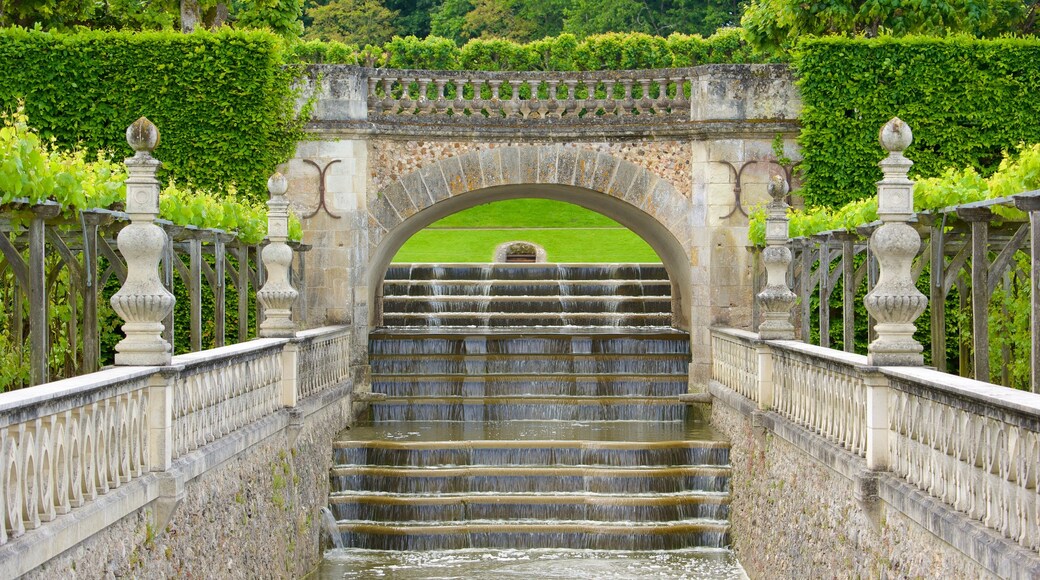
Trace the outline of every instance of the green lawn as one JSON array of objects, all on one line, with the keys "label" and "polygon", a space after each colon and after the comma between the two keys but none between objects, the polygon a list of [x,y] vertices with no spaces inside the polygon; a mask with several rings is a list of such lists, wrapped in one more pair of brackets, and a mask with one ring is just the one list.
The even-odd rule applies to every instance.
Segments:
[{"label": "green lawn", "polygon": [[634,233],[602,215],[572,204],[540,199],[520,199],[496,202],[475,207],[444,218],[410,238],[394,258],[394,262],[490,262],[496,245],[511,241],[529,241],[544,247],[549,262],[660,262],[659,258],[650,246]]}]

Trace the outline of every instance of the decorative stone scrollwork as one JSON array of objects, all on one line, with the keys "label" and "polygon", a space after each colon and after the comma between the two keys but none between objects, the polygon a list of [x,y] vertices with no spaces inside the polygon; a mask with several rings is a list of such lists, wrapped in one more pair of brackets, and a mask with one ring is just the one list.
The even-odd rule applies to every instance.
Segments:
[{"label": "decorative stone scrollwork", "polygon": [[762,339],[794,340],[794,327],[790,321],[790,312],[797,298],[787,284],[787,272],[792,259],[792,253],[788,246],[789,225],[786,213],[788,206],[784,200],[788,192],[787,182],[781,176],[774,176],[767,189],[774,200],[767,205],[766,236],[767,246],[762,253],[767,275],[766,286],[757,296],[764,313],[764,320],[757,331]]},{"label": "decorative stone scrollwork", "polygon": [[890,154],[879,163],[885,177],[878,184],[878,212],[883,224],[871,235],[870,246],[877,258],[880,272],[878,283],[865,298],[866,308],[878,323],[874,326],[878,336],[868,347],[868,364],[883,366],[923,366],[923,346],[912,337],[916,329],[914,322],[925,309],[928,300],[916,287],[911,272],[912,262],[920,248],[921,236],[907,222],[913,211],[913,182],[906,175],[913,163],[901,153],[912,141],[912,132],[904,122],[894,117],[880,131],[880,143]]},{"label": "decorative stone scrollwork", "polygon": [[166,233],[154,223],[159,211],[159,184],[155,175],[161,163],[150,154],[159,143],[159,131],[146,117],[141,117],[126,130],[127,141],[137,153],[124,161],[128,171],[126,209],[132,223],[120,231],[117,238],[118,248],[127,261],[127,277],[122,287],[111,299],[112,307],[125,322],[122,329],[126,337],[116,345],[115,365],[169,365],[172,357],[172,346],[162,338],[163,320],[174,308],[175,297],[163,287],[158,274],[158,266],[166,241]]},{"label": "decorative stone scrollwork", "polygon": [[268,238],[270,242],[262,251],[262,260],[267,272],[267,279],[263,287],[257,293],[257,299],[265,306],[264,319],[260,326],[260,335],[264,337],[292,337],[295,332],[295,324],[291,319],[291,307],[298,297],[298,293],[289,282],[289,270],[292,259],[292,251],[286,243],[288,232],[288,201],[284,196],[288,188],[287,180],[279,173],[275,173],[268,181],[268,187],[271,197],[268,203]]}]

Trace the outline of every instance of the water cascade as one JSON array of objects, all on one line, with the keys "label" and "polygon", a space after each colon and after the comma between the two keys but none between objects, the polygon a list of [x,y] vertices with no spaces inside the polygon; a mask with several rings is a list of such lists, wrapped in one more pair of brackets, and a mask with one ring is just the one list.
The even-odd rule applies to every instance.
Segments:
[{"label": "water cascade", "polygon": [[386,397],[371,403],[368,420],[343,433],[335,447],[330,505],[345,547],[408,551],[476,549],[683,550],[691,548],[719,552],[729,544],[729,444],[716,438],[705,423],[694,420],[677,397],[688,391],[689,335],[671,327],[671,286],[661,265],[586,265],[500,264],[479,266],[393,266],[384,283],[383,326],[369,336],[372,391]]}]

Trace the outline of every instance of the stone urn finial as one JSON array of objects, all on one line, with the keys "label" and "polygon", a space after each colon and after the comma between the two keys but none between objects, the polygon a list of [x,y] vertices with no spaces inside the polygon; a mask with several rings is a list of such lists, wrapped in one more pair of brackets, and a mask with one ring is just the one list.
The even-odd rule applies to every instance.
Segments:
[{"label": "stone urn finial", "polygon": [[907,222],[913,213],[913,183],[908,176],[908,170],[914,164],[901,153],[912,143],[912,133],[909,126],[897,118],[893,118],[880,130],[879,141],[889,153],[879,164],[883,173],[883,179],[877,183],[878,199],[878,213],[883,223],[871,234],[870,247],[879,263],[879,277],[877,285],[865,297],[866,308],[876,320],[877,339],[868,346],[868,364],[883,366],[923,366],[923,346],[913,338],[916,327],[914,322],[923,313],[928,300],[916,287],[911,272],[912,263],[921,246],[921,237]]},{"label": "stone urn finial", "polygon": [[175,298],[162,284],[158,275],[158,265],[167,240],[166,233],[154,223],[159,211],[159,183],[155,175],[161,163],[150,154],[159,143],[159,131],[148,119],[142,117],[127,128],[127,141],[136,152],[134,156],[125,160],[128,176],[126,182],[126,209],[132,223],[119,231],[117,238],[118,247],[127,264],[127,276],[122,286],[111,299],[112,307],[126,323],[121,327],[126,337],[116,345],[115,365],[158,366],[171,364],[172,346],[161,337],[164,327],[162,320],[173,310]]},{"label": "stone urn finial", "polygon": [[773,177],[768,185],[768,192],[774,200],[767,205],[766,234],[766,247],[762,252],[762,259],[766,269],[767,277],[766,286],[757,296],[763,310],[764,320],[758,329],[760,338],[765,339],[790,340],[794,339],[794,328],[790,320],[790,312],[797,298],[787,285],[787,272],[793,256],[788,244],[789,240],[789,221],[786,214],[788,206],[785,201],[789,188],[784,178],[778,175]]},{"label": "stone urn finial", "polygon": [[156,126],[146,117],[142,116],[130,125],[126,131],[126,139],[128,143],[134,150],[138,154],[145,153],[150,155],[158,145],[160,141],[160,134]]},{"label": "stone urn finial", "polygon": [[270,243],[262,249],[262,262],[267,271],[267,278],[265,284],[257,293],[257,298],[264,307],[264,319],[260,325],[260,335],[264,337],[292,337],[295,333],[295,324],[291,318],[291,309],[298,296],[298,292],[292,286],[289,279],[289,272],[293,256],[291,248],[286,244],[288,233],[289,202],[285,197],[288,187],[287,179],[281,173],[275,172],[267,182],[270,199],[268,203],[268,239]]}]

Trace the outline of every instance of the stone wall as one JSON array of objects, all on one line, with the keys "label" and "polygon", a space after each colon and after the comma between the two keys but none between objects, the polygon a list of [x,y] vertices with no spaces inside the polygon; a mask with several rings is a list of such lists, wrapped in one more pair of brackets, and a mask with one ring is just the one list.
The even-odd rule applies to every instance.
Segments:
[{"label": "stone wall", "polygon": [[[311,412],[300,427],[294,426],[287,410],[280,412],[282,426],[269,433],[253,433],[254,443],[217,466],[211,465],[223,459],[221,450],[209,446],[190,457],[195,466],[181,466],[182,470],[208,469],[184,484],[183,498],[164,527],[155,521],[162,510],[155,502],[121,520],[30,573],[27,578],[195,577],[200,578],[299,578],[314,569],[320,561],[318,509],[328,505],[329,476],[332,460],[331,444],[337,433],[349,423],[351,404],[346,394],[349,384],[314,398],[332,402],[323,406],[319,400],[300,402],[303,413]],[[109,493],[125,493],[129,486]],[[262,424],[254,429],[264,431]]]},{"label": "stone wall", "polygon": [[[770,430],[754,426],[750,415],[716,398],[711,409],[711,425],[732,441],[731,460],[733,466],[731,524],[731,534],[738,559],[752,578],[984,578],[996,577],[973,560],[870,492],[871,479],[856,459],[845,460],[849,471],[861,470],[862,477],[849,478]],[[837,453],[820,440],[822,452]]]}]

